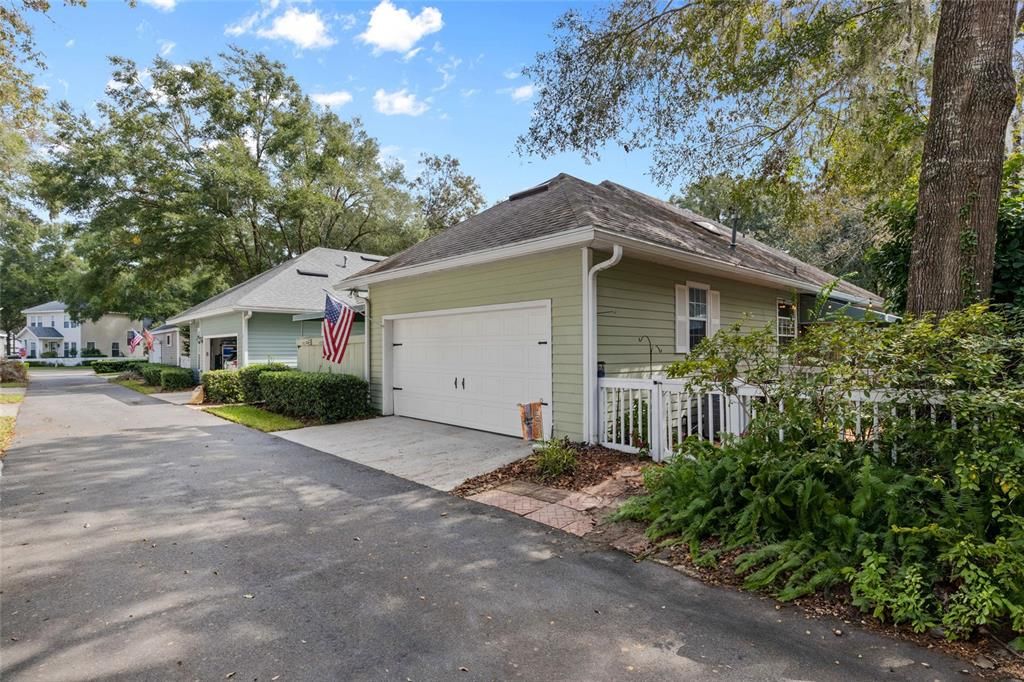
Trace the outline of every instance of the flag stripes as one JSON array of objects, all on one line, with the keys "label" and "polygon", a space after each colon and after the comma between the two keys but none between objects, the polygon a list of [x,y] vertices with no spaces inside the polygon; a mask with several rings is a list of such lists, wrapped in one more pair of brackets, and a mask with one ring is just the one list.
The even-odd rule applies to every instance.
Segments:
[{"label": "flag stripes", "polygon": [[355,317],[355,311],[343,302],[327,294],[325,303],[324,316],[322,327],[322,357],[332,363],[340,363],[344,357],[346,351]]}]

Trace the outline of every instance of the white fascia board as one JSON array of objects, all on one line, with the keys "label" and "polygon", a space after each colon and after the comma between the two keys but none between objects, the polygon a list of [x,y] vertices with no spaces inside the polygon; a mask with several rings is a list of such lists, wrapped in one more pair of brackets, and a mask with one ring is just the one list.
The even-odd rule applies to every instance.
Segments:
[{"label": "white fascia board", "polygon": [[[649,254],[676,261],[683,265],[691,265],[712,273],[731,279],[745,281],[770,286],[777,286],[817,295],[823,287],[801,280],[774,275],[741,265],[726,263],[713,258],[686,252],[681,250],[602,230],[596,230],[595,239],[599,241],[599,246],[619,244],[635,254]],[[831,297],[853,303],[877,307],[881,305],[866,299],[833,290]]]},{"label": "white fascia board", "polygon": [[316,309],[279,308],[259,306],[231,306],[231,307],[216,309],[186,316],[177,316],[168,318],[166,324],[185,324],[190,322],[232,313],[241,313],[247,311],[266,313],[287,314],[295,315],[316,312]]},{"label": "white fascia board", "polygon": [[462,267],[489,263],[561,248],[587,245],[594,237],[594,229],[591,225],[558,233],[553,235],[424,263],[365,275],[357,274],[337,284],[332,288],[341,291],[364,287],[369,284]]}]

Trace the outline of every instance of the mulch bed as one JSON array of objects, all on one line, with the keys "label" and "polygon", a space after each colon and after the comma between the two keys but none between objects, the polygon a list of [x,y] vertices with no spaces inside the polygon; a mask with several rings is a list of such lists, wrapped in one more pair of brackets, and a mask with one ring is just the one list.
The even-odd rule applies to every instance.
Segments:
[{"label": "mulch bed", "polygon": [[597,445],[571,444],[578,456],[578,466],[574,472],[554,478],[543,479],[536,473],[531,456],[527,457],[482,475],[466,480],[451,492],[464,497],[498,487],[515,480],[525,480],[550,487],[575,491],[579,491],[605,481],[622,468],[632,465],[651,463],[649,458],[620,452]]}]

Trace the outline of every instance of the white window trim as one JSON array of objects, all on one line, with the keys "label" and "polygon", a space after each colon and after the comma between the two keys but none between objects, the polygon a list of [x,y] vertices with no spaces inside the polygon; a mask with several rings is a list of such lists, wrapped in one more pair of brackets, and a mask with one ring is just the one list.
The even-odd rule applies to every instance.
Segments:
[{"label": "white window trim", "polygon": [[793,315],[792,319],[793,327],[793,335],[785,335],[785,338],[794,339],[797,337],[798,332],[797,328],[798,324],[798,311],[797,306],[792,300],[784,298],[777,298],[776,321],[776,339],[777,345],[782,346],[781,340],[784,336],[779,333],[779,323],[781,319],[786,319],[779,316],[778,309],[778,304],[784,304],[792,306],[793,310]]},{"label": "white window trim", "polygon": [[689,289],[704,289],[707,294],[707,336],[712,336],[716,330],[713,326],[712,297],[713,291],[709,285],[701,282],[688,281],[684,284],[675,284],[675,341],[676,353],[689,353]]}]

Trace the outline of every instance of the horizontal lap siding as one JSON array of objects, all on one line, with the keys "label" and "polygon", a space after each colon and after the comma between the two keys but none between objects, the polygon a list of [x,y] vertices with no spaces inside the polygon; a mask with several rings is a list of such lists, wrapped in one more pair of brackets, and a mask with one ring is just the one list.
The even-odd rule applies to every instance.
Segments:
[{"label": "horizontal lap siding", "polygon": [[307,324],[291,320],[293,314],[254,313],[248,322],[248,365],[273,362],[286,364],[293,367],[297,365],[297,342]]},{"label": "horizontal lap siding", "polygon": [[639,337],[646,335],[662,350],[653,349],[653,366],[656,374],[663,371],[668,364],[686,356],[675,353],[675,285],[695,280],[721,292],[721,325],[723,329],[739,322],[747,331],[775,324],[777,298],[790,298],[793,293],[676,269],[668,266],[626,258],[619,265],[598,274],[598,358],[605,363],[606,375],[610,377],[646,377],[650,375],[650,359],[647,341],[638,341]]},{"label": "horizontal lap siding", "polygon": [[233,312],[194,321],[195,325],[191,330],[191,338],[190,361],[193,369],[199,369],[201,357],[205,344],[200,344],[197,339],[212,336],[235,335],[236,339],[240,339],[242,319],[241,313]]},{"label": "horizontal lap siding", "polygon": [[370,285],[371,317],[371,392],[376,408],[381,406],[382,353],[380,320],[387,315],[538,300],[550,300],[552,320],[552,366],[554,434],[582,440],[582,310],[581,255],[579,250],[568,249],[549,253],[518,258],[491,264],[467,267]]}]

